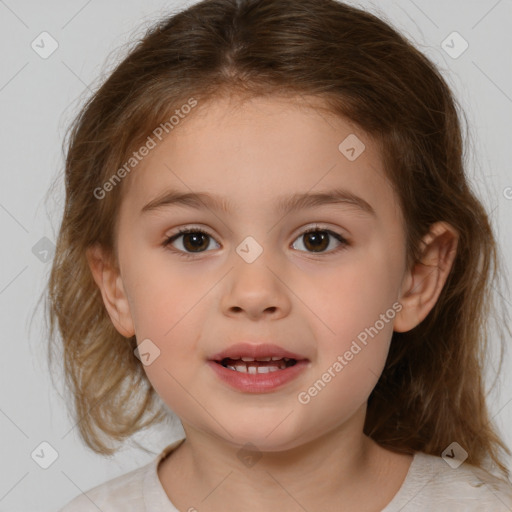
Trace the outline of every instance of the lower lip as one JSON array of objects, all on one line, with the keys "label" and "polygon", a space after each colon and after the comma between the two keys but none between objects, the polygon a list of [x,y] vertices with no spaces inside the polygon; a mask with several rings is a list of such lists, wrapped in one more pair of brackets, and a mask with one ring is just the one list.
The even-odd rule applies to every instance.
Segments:
[{"label": "lower lip", "polygon": [[299,361],[294,365],[281,370],[267,373],[255,374],[244,373],[229,369],[214,361],[209,360],[208,364],[224,382],[241,391],[252,393],[263,393],[273,391],[294,379],[306,369],[309,365],[309,360],[303,360]]}]

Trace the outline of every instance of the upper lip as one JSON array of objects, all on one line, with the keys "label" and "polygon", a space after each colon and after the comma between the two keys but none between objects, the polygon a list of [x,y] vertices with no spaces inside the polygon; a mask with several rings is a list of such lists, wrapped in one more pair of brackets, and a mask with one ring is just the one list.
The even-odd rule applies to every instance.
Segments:
[{"label": "upper lip", "polygon": [[239,343],[233,345],[222,351],[212,356],[210,359],[214,361],[221,361],[227,358],[236,360],[245,357],[256,359],[261,359],[269,357],[273,357],[295,359],[296,361],[307,359],[305,356],[291,352],[273,344],[263,343],[254,344],[244,343]]}]

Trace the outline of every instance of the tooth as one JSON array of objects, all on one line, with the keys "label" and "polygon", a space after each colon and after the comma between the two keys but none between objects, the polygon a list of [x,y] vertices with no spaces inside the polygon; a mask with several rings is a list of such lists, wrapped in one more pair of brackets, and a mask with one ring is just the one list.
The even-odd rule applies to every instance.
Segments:
[{"label": "tooth", "polygon": [[265,357],[267,358],[262,358],[258,360],[265,361],[270,361],[271,359],[271,357]]},{"label": "tooth", "polygon": [[241,357],[241,360],[244,361],[255,361],[255,359],[250,357]]},{"label": "tooth", "polygon": [[272,357],[271,359],[274,361],[282,359],[281,357]]},{"label": "tooth", "polygon": [[273,372],[285,369],[287,368],[286,362],[282,361],[278,365],[270,366],[265,366],[251,365],[242,363],[233,365],[226,365],[226,368],[235,371],[252,374],[265,373]]}]

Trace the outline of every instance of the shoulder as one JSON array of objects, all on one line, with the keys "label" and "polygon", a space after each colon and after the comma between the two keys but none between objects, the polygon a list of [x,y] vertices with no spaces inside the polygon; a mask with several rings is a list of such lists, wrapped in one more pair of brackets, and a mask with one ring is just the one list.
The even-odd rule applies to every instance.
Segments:
[{"label": "shoulder", "polygon": [[103,483],[77,496],[57,512],[96,512],[100,510],[103,512],[115,512],[119,511],[128,512],[144,510],[143,481],[148,471],[153,466],[153,462],[148,464]]},{"label": "shoulder", "polygon": [[169,501],[158,479],[157,469],[159,462],[169,454],[185,440],[185,438],[179,438],[163,449],[159,455],[147,464],[110,480],[104,483],[92,488],[76,497],[57,512],[99,512],[140,512],[147,509],[166,510],[172,512],[177,511]]},{"label": "shoulder", "polygon": [[421,452],[417,452],[406,479],[408,493],[410,501],[402,512],[424,510],[478,512],[484,510],[488,512],[510,512],[512,508],[512,484],[488,472],[474,466],[464,463],[454,469],[441,457],[426,454]]}]

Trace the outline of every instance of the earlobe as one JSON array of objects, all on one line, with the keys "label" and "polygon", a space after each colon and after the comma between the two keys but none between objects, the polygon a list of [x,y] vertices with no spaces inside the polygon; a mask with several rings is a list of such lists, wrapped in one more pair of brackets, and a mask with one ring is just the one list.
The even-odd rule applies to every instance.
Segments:
[{"label": "earlobe", "polygon": [[446,282],[456,256],[458,237],[457,231],[449,224],[445,222],[437,222],[431,226],[429,233],[423,239],[423,251],[421,261],[417,262],[404,278],[399,301],[402,305],[402,310],[396,315],[394,325],[394,332],[406,332],[412,329],[422,322],[435,305]]},{"label": "earlobe", "polygon": [[131,314],[128,301],[125,293],[122,279],[119,271],[113,264],[111,259],[99,245],[95,245],[87,248],[86,255],[92,275],[101,293],[103,301],[112,322],[120,334],[126,337],[131,337],[135,334],[134,325]]}]

